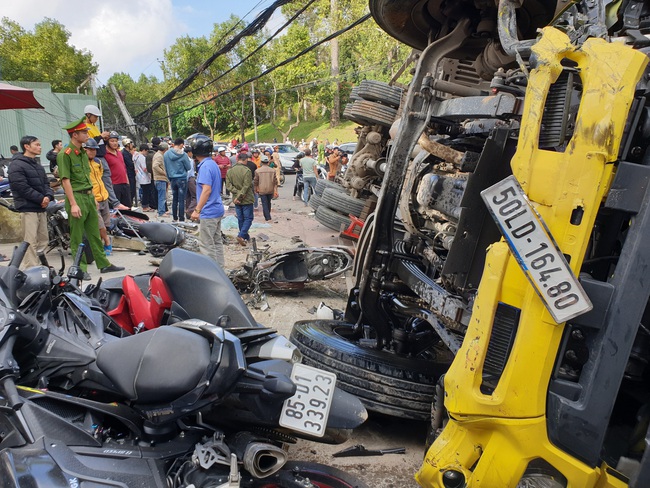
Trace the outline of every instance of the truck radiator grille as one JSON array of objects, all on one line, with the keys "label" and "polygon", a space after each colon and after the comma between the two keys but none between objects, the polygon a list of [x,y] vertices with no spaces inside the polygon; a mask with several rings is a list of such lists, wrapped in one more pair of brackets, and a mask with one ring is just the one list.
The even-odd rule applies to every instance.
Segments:
[{"label": "truck radiator grille", "polygon": [[500,302],[497,306],[489,343],[483,367],[483,381],[481,387],[481,391],[485,394],[491,394],[496,387],[506,365],[517,333],[521,310],[518,308]]}]

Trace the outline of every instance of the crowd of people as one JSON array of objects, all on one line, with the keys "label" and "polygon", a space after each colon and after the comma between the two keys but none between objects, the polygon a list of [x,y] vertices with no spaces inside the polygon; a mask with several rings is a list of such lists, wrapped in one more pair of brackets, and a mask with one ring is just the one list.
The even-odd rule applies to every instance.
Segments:
[{"label": "crowd of people", "polygon": [[[71,250],[74,255],[85,236],[97,267],[103,273],[124,270],[107,259],[113,253],[110,232],[112,209],[125,210],[141,206],[143,212],[157,213],[159,221],[170,217],[173,224],[187,219],[198,222],[200,250],[223,267],[225,263],[220,223],[225,210],[222,198],[231,197],[239,227],[237,242],[245,247],[250,240],[249,232],[257,209],[261,208],[265,223],[272,222],[272,201],[277,198],[281,179],[281,160],[277,146],[249,147],[247,143],[240,144],[236,141],[214,148],[212,139],[199,134],[186,141],[181,138],[164,140],[156,136],[137,147],[132,140],[120,137],[116,131],[100,131],[97,124],[102,112],[94,105],[86,105],[82,118],[64,127],[71,139],[67,142],[55,139],[46,155],[50,171],[59,179],[65,198],[65,207],[69,217]],[[39,160],[42,149],[40,140],[33,136],[24,136],[19,147],[12,146],[12,162],[9,168],[8,176],[16,210],[21,214],[23,238],[31,244],[22,266],[29,267],[39,264],[37,253],[45,251],[49,241],[47,227],[46,208],[55,198],[52,184]],[[296,168],[302,172],[303,190],[302,199],[306,205],[316,185],[318,166],[325,164],[329,170],[329,176],[332,180],[347,157],[336,149],[325,157],[326,142],[314,139],[308,144],[303,140],[298,144],[303,153],[296,161]],[[81,265],[85,279],[91,279],[84,256]]]}]

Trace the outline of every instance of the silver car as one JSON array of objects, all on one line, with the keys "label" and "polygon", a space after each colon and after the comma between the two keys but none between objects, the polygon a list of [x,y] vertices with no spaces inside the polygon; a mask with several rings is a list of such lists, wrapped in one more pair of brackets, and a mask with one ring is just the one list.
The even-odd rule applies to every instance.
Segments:
[{"label": "silver car", "polygon": [[285,173],[294,173],[297,171],[293,168],[294,160],[300,151],[296,147],[289,143],[261,143],[254,146],[263,152],[267,148],[275,148],[277,145],[280,156],[282,168]]}]

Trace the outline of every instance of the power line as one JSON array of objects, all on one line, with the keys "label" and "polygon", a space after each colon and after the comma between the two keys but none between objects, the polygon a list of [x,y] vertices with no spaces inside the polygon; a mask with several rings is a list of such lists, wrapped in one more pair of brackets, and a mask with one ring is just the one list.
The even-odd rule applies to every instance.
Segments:
[{"label": "power line", "polygon": [[[171,116],[176,116],[188,111],[206,104],[221,96],[228,94],[240,88],[265,76],[280,67],[284,66],[315,49],[317,47],[333,39],[354,28],[369,19],[371,15],[367,14],[350,25],[330,35],[305,49],[296,55],[286,59],[272,67],[267,69],[258,75],[251,78],[233,87],[194,105],[185,108],[170,115]],[[146,121],[152,123],[167,118],[166,116],[153,119]],[[149,114],[153,111],[150,109],[135,117],[142,120],[141,115]],[[153,105],[157,108],[161,105]]]},{"label": "power line", "polygon": [[200,65],[176,87],[161,99],[146,110],[135,116],[136,119],[145,119],[151,115],[154,111],[164,103],[170,102],[176,94],[186,89],[192,82],[195,78],[212,64],[216,58],[231,50],[242,38],[253,35],[263,28],[274,12],[277,8],[290,2],[293,0],[276,0],[271,6],[266,9],[259,15],[238,34],[221,48]]},{"label": "power line", "polygon": [[272,40],[276,37],[301,14],[317,0],[309,0],[308,3],[301,8],[266,40],[254,50],[241,60],[216,78],[210,81],[203,86],[200,87],[178,96],[171,101],[176,101],[191,95],[210,85],[212,85],[248,60],[256,54]]}]

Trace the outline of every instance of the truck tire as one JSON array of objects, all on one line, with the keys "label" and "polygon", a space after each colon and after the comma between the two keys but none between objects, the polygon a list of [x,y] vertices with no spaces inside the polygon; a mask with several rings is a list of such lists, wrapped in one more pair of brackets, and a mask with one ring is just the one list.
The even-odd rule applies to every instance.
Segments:
[{"label": "truck tire", "polygon": [[363,80],[358,87],[357,95],[361,98],[369,101],[378,102],[389,107],[399,108],[401,101],[403,90],[397,87],[389,85],[383,82],[372,80]]},{"label": "truck tire", "polygon": [[349,120],[363,126],[364,125],[366,125],[366,122],[360,118],[356,117],[353,113],[352,111],[353,103],[347,103],[341,117],[345,118],[343,119]]},{"label": "truck tire", "polygon": [[350,218],[334,211],[322,205],[320,205],[316,211],[315,218],[323,225],[335,231],[340,232],[342,228],[348,228],[351,222]]},{"label": "truck tire", "polygon": [[357,217],[359,217],[365,205],[365,200],[354,198],[342,192],[330,188],[326,188],[323,193],[321,199],[321,204],[345,215],[351,214]]},{"label": "truck tire", "polygon": [[393,108],[371,101],[362,100],[354,102],[348,112],[350,120],[367,125],[381,125],[389,128],[393,123],[397,116],[397,110]]},{"label": "truck tire", "polygon": [[316,194],[312,194],[309,200],[309,206],[310,206],[316,211],[321,204],[322,203],[321,198],[320,196]]},{"label": "truck tire", "polygon": [[299,349],[303,355],[303,362],[337,374],[337,386],[359,397],[368,410],[406,419],[428,421],[437,380],[449,367],[451,361],[448,357],[441,361],[435,360],[412,359],[372,348],[361,347],[356,341],[348,339],[351,325],[335,321],[314,320],[296,322],[289,338]]},{"label": "truck tire", "polygon": [[327,180],[322,179],[318,179],[316,183],[315,191],[315,195],[322,196],[325,189],[330,189],[328,188],[334,189],[341,192],[345,192],[345,190],[342,186],[335,182]]}]

